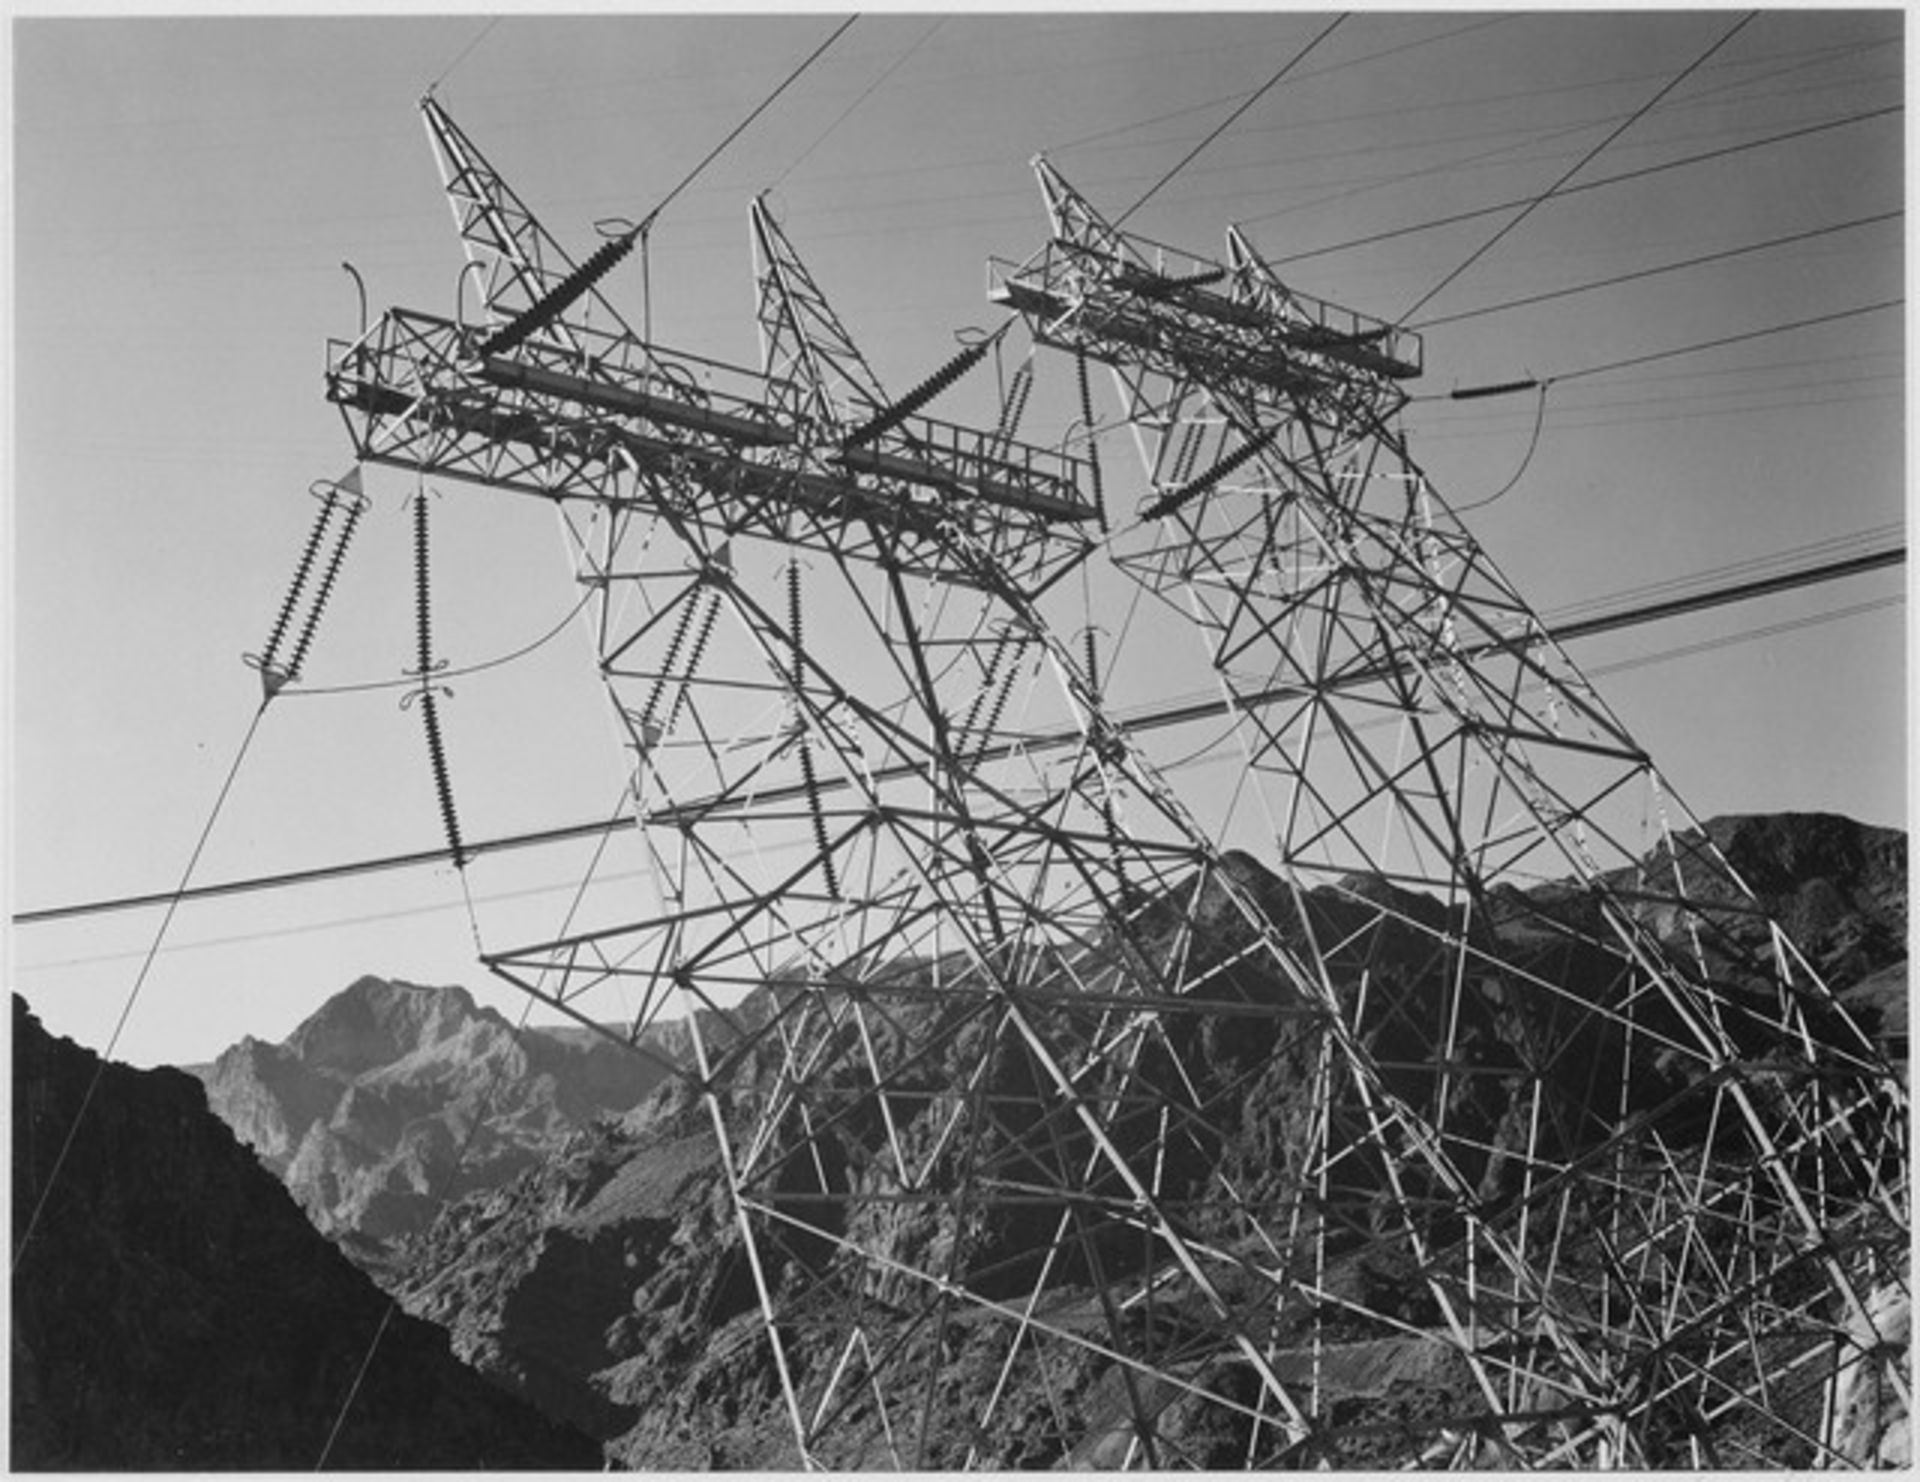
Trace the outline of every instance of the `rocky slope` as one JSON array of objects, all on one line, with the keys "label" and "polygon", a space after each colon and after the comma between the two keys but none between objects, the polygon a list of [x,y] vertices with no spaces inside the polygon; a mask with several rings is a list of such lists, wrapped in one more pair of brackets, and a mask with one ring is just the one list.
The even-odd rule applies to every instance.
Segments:
[{"label": "rocky slope", "polygon": [[[193,1068],[206,1084],[209,1105],[284,1182],[314,1223],[371,1268],[378,1269],[392,1241],[423,1228],[448,1198],[502,1184],[549,1155],[577,1126],[636,1105],[664,1076],[663,1068],[588,1030],[567,1034],[520,1031],[457,987],[425,987],[368,976],[337,994],[278,1045],[246,1037],[208,1066]],[[680,1050],[670,1028],[655,1034],[670,1057]]]},{"label": "rocky slope", "polygon": [[[490,1384],[451,1356],[444,1331],[390,1310],[389,1301],[306,1221],[280,1185],[207,1109],[201,1086],[182,1072],[104,1065],[88,1051],[49,1035],[16,997],[13,1026],[13,1277],[11,1315],[11,1467],[26,1470],[294,1470],[326,1465],[354,1469],[584,1469],[600,1462],[593,1443]],[[52,1171],[84,1100],[87,1110],[55,1180]]]},{"label": "rocky slope", "polygon": [[[644,1467],[797,1466],[705,1111],[677,1081],[629,1112],[574,1133],[559,1156],[494,1191],[459,1202],[410,1243],[401,1291],[407,1309],[448,1326],[457,1351],[604,1439],[613,1459]],[[1905,1055],[1906,837],[1822,816],[1717,819],[1705,831],[1896,1058]],[[1443,1095],[1464,1171],[1497,1199],[1516,1108],[1501,1101],[1499,1074],[1448,1081],[1428,1067],[1433,1028],[1417,1021],[1418,993],[1395,1000],[1393,984],[1418,984],[1425,969],[1419,922],[1445,914],[1440,904],[1367,879],[1308,894],[1299,920],[1291,893],[1253,860],[1233,855],[1227,865],[1244,887],[1271,901],[1274,918],[1344,945],[1333,962],[1343,996],[1372,984],[1359,1029],[1400,1097],[1434,1114]],[[1248,1198],[1280,1197],[1304,1108],[1295,1089],[1306,1076],[1280,1018],[1270,1021],[1186,1046],[1181,1054],[1217,1135],[1168,1168],[1165,1197],[1224,1175]],[[1012,1385],[996,1435],[943,1438],[929,1450],[942,1466],[972,1458],[997,1467],[1117,1465],[1127,1447],[1124,1376],[1082,1354]],[[1463,997],[1453,1032],[1460,1056],[1497,1071],[1546,1045],[1577,1076],[1555,1077],[1545,1114],[1571,1146],[1604,1134],[1610,1119],[1581,1100],[1588,1076],[1615,1081],[1605,1029],[1573,1015]],[[1347,1346],[1316,1359],[1320,1383],[1384,1427],[1461,1381],[1449,1346],[1355,1329]],[[1580,992],[1603,992],[1614,965],[1569,950],[1555,924],[1591,909],[1584,891],[1552,887],[1503,896],[1498,927],[1511,961]],[[923,1007],[891,1009],[890,1030],[933,1047],[920,1067],[926,1101],[901,1097],[899,1136],[912,1144],[932,1120],[914,1114],[953,1086],[971,1050],[951,1010],[931,995]],[[1422,1287],[1388,1250],[1363,1240],[1335,1254],[1324,1284],[1347,1287],[1378,1311],[1404,1289],[1408,1324],[1430,1324]],[[881,1202],[854,1208],[862,1244],[907,1256],[952,1236],[951,1218]],[[1022,1289],[1054,1211],[971,1232],[977,1269],[994,1261],[1010,1292]],[[964,1327],[940,1336],[904,1330],[901,1345],[943,1342],[944,1397],[983,1396],[1002,1379],[987,1348],[976,1355]],[[1732,982],[1771,942],[1764,922],[1736,915],[1704,945]],[[1614,884],[1667,932],[1657,881],[1673,862],[1663,854]],[[1225,909],[1203,894],[1196,950],[1230,960],[1238,944]],[[1652,1063],[1631,1082],[1635,1108],[1677,1104],[1675,1072]],[[1327,1191],[1360,1221],[1381,1172],[1355,1157],[1348,1186]],[[1245,1438],[1209,1435],[1196,1411],[1191,1454],[1227,1464]],[[857,1439],[832,1465],[885,1465],[886,1453]],[[1050,1322],[1098,1324],[1093,1283],[1081,1314],[1067,1300]],[[1032,1073],[1015,1055],[996,1067],[989,1095]],[[1400,1458],[1389,1435],[1378,1455],[1350,1450],[1339,1465],[1383,1465]],[[821,1173],[858,1192],[858,1147],[850,1132],[847,1167]],[[1107,1282],[1138,1276],[1117,1244],[1103,1256]],[[1283,984],[1228,979],[1255,1000],[1288,993]],[[1861,1445],[1879,1455],[1899,1451],[1884,1429]],[[789,1354],[797,1364],[834,1362],[794,1341]],[[749,1055],[736,1073],[743,1089],[760,1073]],[[1683,834],[1673,848],[1683,858],[1701,842]],[[1884,1415],[1879,1390],[1858,1405]],[[1063,1020],[1042,1032],[1077,1033]],[[796,1236],[792,1259],[810,1258]]]}]

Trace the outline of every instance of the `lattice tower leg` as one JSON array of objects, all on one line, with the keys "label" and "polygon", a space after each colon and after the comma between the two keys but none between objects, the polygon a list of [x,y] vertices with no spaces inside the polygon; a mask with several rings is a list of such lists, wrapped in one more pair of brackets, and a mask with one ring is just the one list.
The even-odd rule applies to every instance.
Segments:
[{"label": "lattice tower leg", "polygon": [[[701,1121],[723,1142],[732,1230],[718,1229],[772,1346],[732,1354],[733,1381],[772,1385],[801,1459],[826,1465],[1007,1463],[1011,1398],[1053,1388],[1066,1410],[1030,1442],[1052,1459],[1172,1466],[1299,1454],[1324,1424],[1293,1355],[1322,1295],[1299,1282],[1291,1251],[1361,1246],[1374,1238],[1351,1190],[1400,1212],[1466,1197],[1461,1174],[1342,1025],[1335,984],[1307,952],[1296,904],[1265,898],[1259,872],[1216,853],[1098,711],[1075,656],[1011,572],[978,584],[933,579],[934,559],[836,560],[829,526],[813,531],[796,608],[791,550],[673,517],[678,490],[662,484],[588,565],[607,593],[600,661],[633,747],[643,832],[660,895],[655,913],[491,957],[496,972],[587,1020],[615,989],[639,997],[629,1035],[664,1017],[687,1017],[702,1041]],[[1316,1115],[1304,1142],[1230,1176],[1213,1174],[1221,1149],[1242,1140],[1248,1093],[1298,1078]],[[1078,743],[1043,755],[1021,741],[1077,725]],[[977,575],[993,563],[956,547],[938,569]],[[1476,1354],[1466,1360],[1483,1395],[1505,1380]],[[1456,1294],[1435,1284],[1428,1299],[1458,1327]]]},{"label": "lattice tower leg", "polygon": [[[1303,915],[1342,923],[1313,935],[1313,950],[1330,978],[1347,981],[1375,953],[1424,964],[1398,984],[1376,984],[1356,1030],[1476,1189],[1481,1210],[1531,1272],[1576,1311],[1600,1406],[1627,1420],[1564,1425],[1538,1459],[1681,1463],[1705,1445],[1729,1464],[1831,1455],[1816,1403],[1823,1369],[1809,1358],[1867,1319],[1867,1298],[1905,1232],[1903,1094],[1888,1066],[1662,783],[1651,762],[1447,508],[1365,398],[1332,396],[1275,407],[1205,382],[1162,384],[1134,367],[1117,375],[1154,475],[1198,438],[1203,466],[1260,436],[1271,440],[1229,476],[1115,542],[1121,566],[1192,621],[1242,721],[1247,768],[1269,787],[1277,853],[1302,894]],[[1527,1295],[1467,1240],[1453,1254],[1476,1327],[1520,1342]],[[1560,1383],[1519,1363],[1492,1411],[1516,1419],[1551,1408]]]}]

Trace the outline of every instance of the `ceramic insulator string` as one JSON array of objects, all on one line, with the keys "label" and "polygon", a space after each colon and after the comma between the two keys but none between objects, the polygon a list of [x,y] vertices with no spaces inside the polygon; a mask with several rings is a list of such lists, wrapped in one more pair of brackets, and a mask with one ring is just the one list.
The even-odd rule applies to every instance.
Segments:
[{"label": "ceramic insulator string", "polygon": [[321,507],[297,564],[293,578],[259,659],[263,672],[273,669],[277,653],[305,585],[338,502],[338,489],[329,483],[322,499]]},{"label": "ceramic insulator string", "polygon": [[692,624],[698,602],[697,598],[691,597],[683,605],[662,660],[661,667],[650,689],[640,717],[643,730],[654,723],[656,712],[665,687],[673,673],[675,664]]},{"label": "ceramic insulator string", "polygon": [[994,341],[990,338],[967,347],[908,393],[847,435],[841,442],[842,450],[857,448],[890,430],[933,400],[980,362]]},{"label": "ceramic insulator string", "polygon": [[419,676],[424,683],[431,671],[430,574],[428,504],[423,490],[414,500],[414,539],[416,618],[416,647]]},{"label": "ceramic insulator string", "polygon": [[1014,657],[994,694],[993,702],[988,712],[974,759],[976,764],[990,746],[1010,697],[1011,690],[1018,676],[1020,655],[1029,640],[1023,635],[1016,642]]},{"label": "ceramic insulator string", "polygon": [[[820,796],[819,784],[813,758],[811,736],[803,730],[797,739],[803,784],[822,873],[829,896],[838,901],[841,897],[830,849],[830,840]],[[797,561],[788,566],[789,621],[792,650],[792,682],[797,722],[805,726],[805,713],[801,695],[805,679],[800,567]]]},{"label": "ceramic insulator string", "polygon": [[671,732],[688,697],[694,676],[698,671],[717,619],[721,604],[718,595],[709,592],[685,671],[682,675],[666,720],[663,727],[663,734]]},{"label": "ceramic insulator string", "polygon": [[1143,519],[1160,518],[1172,513],[1228,476],[1256,455],[1273,440],[1275,433],[1270,429],[1221,459],[1197,478],[1170,491],[1142,512]]},{"label": "ceramic insulator string", "polygon": [[348,546],[367,505],[363,498],[349,504],[340,532],[319,582],[313,601],[289,661],[286,676],[290,680],[297,679],[338,576]]},{"label": "ceramic insulator string", "polygon": [[985,703],[989,692],[993,689],[1000,665],[1011,638],[1010,630],[1003,627],[998,633],[983,670],[979,687],[975,693],[957,733],[962,736],[972,735],[982,707]]},{"label": "ceramic insulator string", "polygon": [[438,720],[435,693],[430,687],[421,691],[421,707],[431,769],[449,851],[456,869],[464,870],[467,859],[453,799],[443,741]]},{"label": "ceramic insulator string", "polygon": [[1184,289],[1208,286],[1223,279],[1227,270],[1219,265],[1181,277],[1169,278],[1156,274],[1143,283],[1129,285],[1138,296],[1153,299],[1164,299]]},{"label": "ceramic insulator string", "polygon": [[1180,484],[1188,480],[1197,461],[1205,429],[1198,423],[1189,423],[1185,429],[1171,469],[1173,483]]},{"label": "ceramic insulator string", "polygon": [[1087,457],[1098,525],[1103,536],[1110,531],[1105,507],[1103,481],[1094,420],[1088,358],[1083,348],[1075,356],[1081,420],[1087,431]]},{"label": "ceramic insulator string", "polygon": [[530,336],[554,321],[630,253],[637,240],[644,244],[649,229],[665,209],[683,191],[822,54],[854,23],[858,16],[848,18],[779,84],[657,204],[642,222],[601,245],[582,263],[527,309],[492,334],[479,348],[482,355],[502,354],[518,346]]},{"label": "ceramic insulator string", "polygon": [[502,354],[514,348],[554,320],[590,289],[632,250],[641,228],[635,228],[606,242],[530,307],[491,335],[479,348],[482,356]]},{"label": "ceramic insulator string", "polygon": [[436,692],[431,680],[435,665],[432,660],[428,500],[424,489],[414,501],[414,545],[416,588],[416,625],[419,689],[415,692],[419,698],[431,770],[448,846],[455,868],[464,872],[467,859],[455,809],[443,739],[437,715]]},{"label": "ceramic insulator string", "polygon": [[1460,401],[1494,397],[1534,389],[1544,384],[1537,379],[1530,377],[1506,382],[1456,389],[1448,394],[1448,399]]},{"label": "ceramic insulator string", "polygon": [[1033,383],[1033,364],[1030,357],[1020,365],[1013,376],[994,435],[995,448],[1004,448],[1014,437],[1024,413]]},{"label": "ceramic insulator string", "polygon": [[[1131,887],[1121,850],[1121,836],[1109,780],[1102,774],[1100,809],[1113,867],[1123,898],[1131,894]],[[1097,712],[1102,708],[1102,694],[1100,682],[1096,632],[1090,625],[1083,634],[1087,687],[1092,708]]]}]

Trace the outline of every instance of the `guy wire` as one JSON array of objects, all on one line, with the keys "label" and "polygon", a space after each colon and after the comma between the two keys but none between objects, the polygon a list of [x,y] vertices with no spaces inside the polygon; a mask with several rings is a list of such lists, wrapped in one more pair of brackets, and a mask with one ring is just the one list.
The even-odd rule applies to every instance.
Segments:
[{"label": "guy wire", "polygon": [[106,1045],[98,1057],[94,1072],[14,1253],[12,1271],[17,1274],[100,1085],[114,1051],[125,1028],[219,816],[227,800],[272,697],[267,694],[256,709],[177,884],[168,899],[162,919],[147,950]]},{"label": "guy wire", "polygon": [[770,189],[777,189],[846,119],[866,102],[907,61],[944,26],[948,17],[941,16],[848,105],[774,180]]},{"label": "guy wire", "polygon": [[1270,78],[1205,137],[1112,223],[1116,230],[1131,216],[1272,88],[1282,80],[1311,52],[1347,18],[1348,12],[1343,12],[1332,20]]},{"label": "guy wire", "polygon": [[860,18],[856,12],[847,18],[681,180],[654,208],[642,224],[642,233],[693,180],[749,126],[796,80]]},{"label": "guy wire", "polygon": [[429,85],[426,91],[430,93],[440,85],[485,39],[504,17],[495,15],[488,23],[455,57]]}]

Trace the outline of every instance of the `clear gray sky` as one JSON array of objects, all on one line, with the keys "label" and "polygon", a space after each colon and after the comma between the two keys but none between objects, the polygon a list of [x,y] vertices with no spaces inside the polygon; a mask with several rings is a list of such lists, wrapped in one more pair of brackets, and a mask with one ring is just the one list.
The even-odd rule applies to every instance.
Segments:
[{"label": "clear gray sky", "polygon": [[[314,510],[306,488],[351,466],[348,439],[321,393],[326,339],[356,331],[350,259],[382,306],[451,310],[460,257],[415,105],[427,84],[560,239],[583,256],[598,216],[643,214],[842,18],[813,15],[15,20],[9,893],[14,912],[171,887],[179,878],[259,699],[240,654],[262,645]],[[1322,13],[866,15],[665,213],[652,238],[653,321],[658,339],[720,360],[755,362],[746,201],[761,189],[888,386],[907,388],[951,354],[955,329],[997,322],[983,295],[987,256],[1025,257],[1046,230],[1027,160],[1042,150],[1097,204],[1122,212],[1324,25]],[[1901,221],[1844,226],[1903,207],[1903,114],[1889,111],[1760,148],[1734,146],[1899,105],[1904,95],[1902,12],[1766,10],[1575,177],[1574,184],[1715,150],[1734,152],[1546,204],[1413,318],[1429,320],[1804,232],[1796,243],[1431,328],[1413,451],[1456,507],[1497,491],[1524,461],[1536,422],[1532,397],[1451,402],[1449,389],[1567,372],[1899,297],[1904,277]],[[1128,222],[1145,235],[1212,255],[1236,220],[1305,292],[1396,318],[1492,234],[1501,215],[1354,246],[1358,239],[1542,191],[1730,28],[1738,11],[1358,12]],[[1894,309],[1557,385],[1520,482],[1468,521],[1506,572],[1548,616],[1664,584],[1733,578],[1890,539],[1903,524],[1904,314]],[[1695,813],[1824,809],[1892,825],[1906,818],[1904,572],[1896,570],[1584,643],[1574,652]],[[466,983],[511,1015],[521,1004],[477,967],[458,880],[444,867],[182,907],[116,1051],[136,1063],[205,1059],[244,1033],[275,1039],[360,972]],[[389,692],[285,697],[270,708],[195,875],[203,883],[437,846],[440,831],[417,721]],[[460,682],[442,713],[465,832],[475,838],[605,816],[626,772],[583,635],[570,631],[523,662]],[[513,650],[554,626],[577,597],[547,508],[457,484],[436,504],[436,646],[456,666]],[[304,676],[315,687],[394,679],[413,657],[406,475],[369,469],[373,500]],[[151,910],[14,930],[10,979],[54,1030],[103,1046],[159,920]],[[590,846],[478,862],[469,876],[489,946],[552,931]],[[1204,676],[1175,665],[1134,680],[1136,701],[1191,693]],[[638,320],[641,282],[629,263],[607,290]],[[1180,782],[1202,796],[1220,777],[1197,766]]]}]

